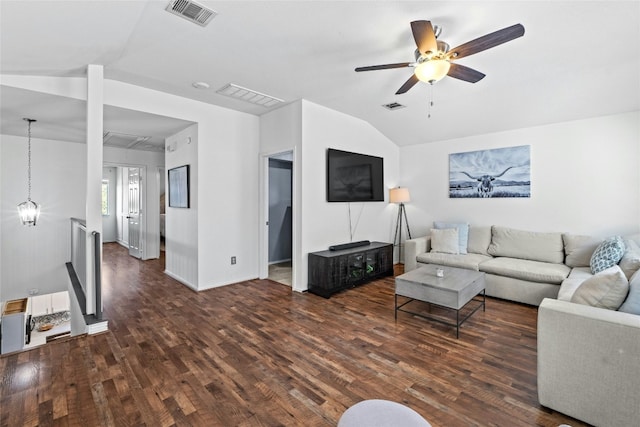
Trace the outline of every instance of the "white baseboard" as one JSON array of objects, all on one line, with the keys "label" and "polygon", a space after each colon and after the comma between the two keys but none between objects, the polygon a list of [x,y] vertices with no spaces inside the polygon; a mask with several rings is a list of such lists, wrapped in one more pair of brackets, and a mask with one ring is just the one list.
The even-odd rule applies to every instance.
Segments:
[{"label": "white baseboard", "polygon": [[108,321],[101,321],[103,322],[91,323],[93,324],[88,324],[86,328],[86,333],[90,335],[104,332],[108,331]]},{"label": "white baseboard", "polygon": [[165,269],[164,272],[165,274],[181,283],[182,284],[195,291],[199,291],[198,290],[197,286],[191,283],[187,280]]}]

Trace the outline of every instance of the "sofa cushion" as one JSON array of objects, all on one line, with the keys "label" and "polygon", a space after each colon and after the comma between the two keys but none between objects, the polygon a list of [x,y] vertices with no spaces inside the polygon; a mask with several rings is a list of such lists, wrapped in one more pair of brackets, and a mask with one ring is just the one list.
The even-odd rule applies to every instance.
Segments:
[{"label": "sofa cushion", "polygon": [[640,269],[634,273],[629,281],[629,291],[627,297],[623,303],[619,308],[618,311],[640,315]]},{"label": "sofa cushion", "polygon": [[561,285],[556,299],[560,300],[570,302],[573,295],[578,288],[584,281],[583,279],[572,278],[571,275],[563,281]]},{"label": "sofa cushion", "polygon": [[434,229],[446,229],[455,228],[458,230],[459,248],[458,253],[462,254],[466,254],[467,252],[468,237],[469,225],[468,223],[453,223],[436,221],[434,224]]},{"label": "sofa cushion", "polygon": [[469,231],[467,249],[468,253],[472,253],[486,255],[490,255],[487,251],[488,247],[491,242],[491,226],[470,226]]},{"label": "sofa cushion", "polygon": [[564,280],[561,285],[558,294],[557,299],[565,301],[570,302],[574,292],[584,281],[594,276],[591,272],[590,267],[586,266],[587,267],[576,267],[572,269],[567,279]]},{"label": "sofa cushion", "polygon": [[485,261],[492,259],[490,256],[470,253],[462,255],[463,254],[451,254],[430,252],[428,253],[424,253],[417,256],[417,262],[421,263],[434,264],[455,267],[479,271],[479,264]]},{"label": "sofa cushion", "polygon": [[607,239],[600,243],[592,255],[590,262],[591,271],[594,275],[609,268],[617,264],[621,259],[624,254],[625,248],[623,240],[620,236],[614,236]]},{"label": "sofa cushion", "polygon": [[495,256],[554,263],[563,263],[564,259],[564,247],[561,233],[545,233],[520,230],[496,226],[492,226],[492,239],[488,249],[489,254]]},{"label": "sofa cushion", "polygon": [[448,229],[431,229],[431,252],[439,252],[453,254],[459,254],[459,243],[458,230],[455,228],[450,228]]},{"label": "sofa cushion", "polygon": [[555,284],[561,284],[563,280],[567,278],[571,270],[570,268],[563,264],[559,264],[505,257],[498,257],[482,262],[479,266],[479,270],[487,273],[529,281],[535,282]]},{"label": "sofa cushion", "polygon": [[593,253],[602,240],[591,236],[577,235],[567,233],[563,235],[564,248],[566,256],[565,260],[565,264],[571,267],[586,267],[590,266],[590,260]]},{"label": "sofa cushion", "polygon": [[624,239],[625,247],[625,252],[622,258],[619,263],[619,265],[625,274],[628,280],[630,280],[634,273],[640,269],[640,248],[636,242],[630,239]]},{"label": "sofa cushion", "polygon": [[571,279],[579,279],[581,282],[593,276],[591,272],[590,267],[586,266],[588,267],[576,267],[572,269],[570,274],[568,278]]},{"label": "sofa cushion", "polygon": [[613,310],[617,310],[626,299],[629,289],[629,282],[619,266],[615,265],[614,266],[604,270],[583,282],[576,290],[571,298],[571,302],[586,305]]}]

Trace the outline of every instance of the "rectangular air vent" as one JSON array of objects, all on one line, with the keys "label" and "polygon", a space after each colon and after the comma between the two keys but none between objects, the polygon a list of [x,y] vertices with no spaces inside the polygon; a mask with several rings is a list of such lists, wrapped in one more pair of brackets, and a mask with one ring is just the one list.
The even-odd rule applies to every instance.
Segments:
[{"label": "rectangular air vent", "polygon": [[203,27],[207,25],[217,14],[216,12],[203,6],[192,0],[172,0],[169,4],[166,9],[169,12],[182,17]]},{"label": "rectangular air vent", "polygon": [[151,138],[147,136],[132,135],[108,131],[103,134],[103,145],[108,146],[129,149],[149,149],[143,144]]},{"label": "rectangular air vent", "polygon": [[390,103],[381,105],[385,108],[389,110],[394,110],[404,108],[407,106],[398,103],[396,102],[392,102]]},{"label": "rectangular air vent", "polygon": [[219,94],[227,96],[268,108],[284,102],[283,100],[248,89],[231,83],[230,83],[215,91]]}]

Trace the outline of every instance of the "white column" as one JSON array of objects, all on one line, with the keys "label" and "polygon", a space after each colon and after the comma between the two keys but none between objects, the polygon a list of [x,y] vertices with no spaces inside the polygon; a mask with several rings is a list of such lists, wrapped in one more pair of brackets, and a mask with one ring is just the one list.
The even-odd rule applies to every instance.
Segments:
[{"label": "white column", "polygon": [[102,234],[101,197],[101,191],[103,160],[103,127],[104,71],[102,65],[88,65],[87,72],[87,167],[86,194],[86,224],[87,234],[86,257],[87,262],[86,275],[86,282],[87,314],[95,314],[95,272],[93,264],[94,246],[92,233],[96,231]]}]

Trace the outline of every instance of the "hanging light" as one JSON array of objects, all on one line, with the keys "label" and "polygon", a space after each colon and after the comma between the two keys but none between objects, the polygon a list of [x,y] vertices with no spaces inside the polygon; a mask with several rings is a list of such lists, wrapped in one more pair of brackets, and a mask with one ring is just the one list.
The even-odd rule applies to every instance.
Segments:
[{"label": "hanging light", "polygon": [[433,84],[433,83],[438,81],[445,77],[449,71],[450,67],[450,62],[445,59],[431,59],[420,63],[416,68],[414,72],[417,78],[421,81]]},{"label": "hanging light", "polygon": [[31,200],[31,124],[37,120],[34,119],[24,118],[22,119],[28,122],[28,197],[26,201],[18,205],[18,212],[23,225],[31,226],[35,226],[40,213],[40,206],[35,202]]}]

